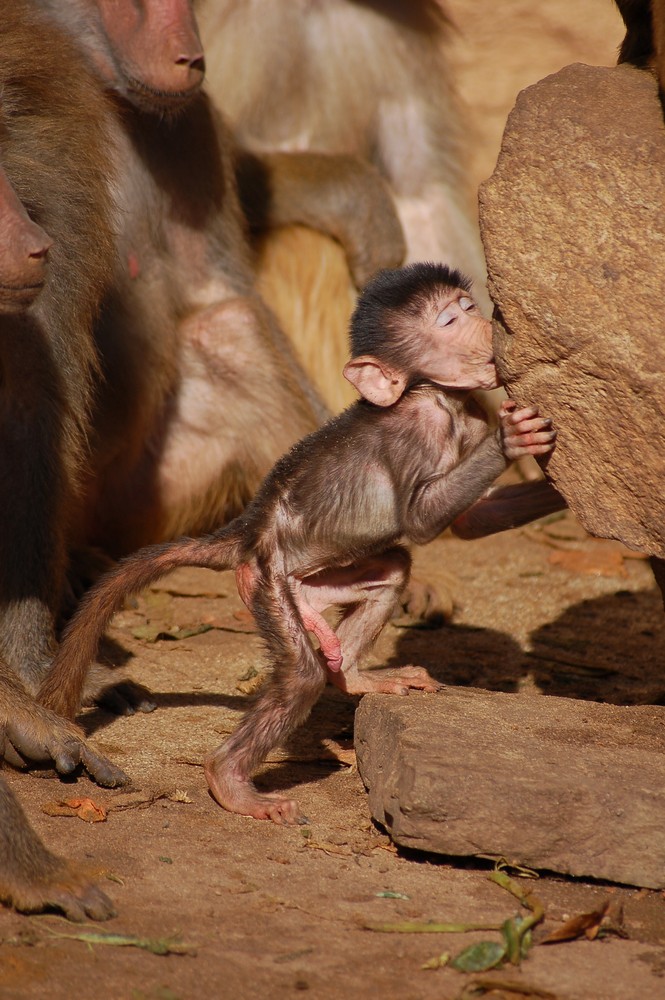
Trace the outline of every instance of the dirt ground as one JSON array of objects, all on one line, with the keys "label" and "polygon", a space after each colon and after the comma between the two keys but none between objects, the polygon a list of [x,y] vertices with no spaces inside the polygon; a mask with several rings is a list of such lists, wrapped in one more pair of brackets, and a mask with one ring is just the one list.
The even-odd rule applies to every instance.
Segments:
[{"label": "dirt ground", "polygon": [[[512,996],[553,997],[564,1000],[649,1000],[665,996],[665,900],[656,892],[542,875],[534,887],[547,916],[535,939],[558,928],[567,917],[594,910],[607,899],[623,934],[535,947],[521,965],[474,977],[446,968],[423,970],[426,961],[480,939],[497,939],[497,933],[388,934],[365,930],[364,923],[412,920],[499,924],[517,912],[517,901],[486,878],[492,865],[397,851],[371,820],[353,752],[353,700],[328,692],[300,734],[268,765],[261,781],[269,788],[292,788],[310,821],[305,827],[283,828],[231,815],[217,807],[207,793],[200,758],[235,726],[260,669],[260,647],[229,576],[191,570],[174,575],[117,616],[104,653],[155,692],[158,709],[152,714],[118,719],[95,709],[83,718],[92,741],[133,775],[133,791],[103,791],[84,778],[66,783],[7,772],[7,778],[50,848],[92,866],[118,909],[117,919],[83,929],[180,943],[182,954],[157,955],[138,948],[69,939],[81,929],[55,916],[28,918],[0,911],[0,998],[107,998],[123,1000],[193,1000],[200,997],[288,997],[301,992],[322,1000],[371,994],[397,1000],[455,1000],[476,978],[519,983]],[[439,630],[420,630],[399,619],[385,630],[374,655],[374,663],[422,663],[443,682],[516,692],[516,697],[559,695],[624,703],[664,703],[665,617],[648,565],[616,544],[590,539],[569,516],[471,544],[447,537],[416,553],[417,573],[455,596],[454,621]],[[516,0],[490,5],[482,0],[454,0],[451,6],[462,27],[457,48],[462,90],[479,140],[470,169],[479,180],[491,171],[505,117],[519,88],[574,60],[611,64],[622,32],[610,0],[551,0],[537,5]],[[45,814],[45,804],[85,795],[110,809],[105,823]]]},{"label": "dirt ground", "polygon": [[[320,1000],[376,994],[401,1000],[458,997],[470,977],[449,969],[423,971],[426,960],[498,934],[386,934],[363,929],[362,922],[410,920],[500,924],[519,910],[511,896],[487,880],[489,865],[399,852],[371,821],[352,749],[354,702],[330,691],[292,743],[269,764],[261,781],[269,788],[292,788],[310,821],[306,827],[284,828],[227,814],[209,798],[199,761],[235,725],[260,661],[259,643],[237,597],[231,575],[186,569],[166,580],[117,617],[104,651],[115,663],[129,662],[132,674],[155,691],[158,708],[153,714],[118,719],[93,710],[84,719],[93,742],[134,776],[135,792],[107,792],[80,778],[71,785],[14,774],[8,776],[38,830],[53,848],[105,870],[112,880],[100,879],[118,908],[119,917],[96,929],[162,940],[174,937],[197,952],[163,957],[142,950],[67,940],[77,928],[54,916],[26,918],[4,912],[0,917],[1,997],[13,998],[117,997],[130,1000],[192,1000],[199,997],[289,996],[301,990]],[[401,618],[384,630],[374,663],[422,662],[443,682],[519,692],[516,697],[542,697],[549,693],[623,702],[662,702],[665,619],[647,564],[613,543],[588,539],[568,514],[563,519],[470,544],[446,537],[417,553],[417,574],[456,594],[455,622],[433,632],[409,628]],[[609,897],[614,911],[621,907],[627,936],[535,947],[520,967],[484,977],[516,980],[564,1000],[622,1000],[665,996],[665,913],[663,893],[543,876],[533,888],[547,909],[542,935],[557,928],[566,917],[594,910]],[[45,803],[86,795],[110,809],[106,823],[45,815]]]}]

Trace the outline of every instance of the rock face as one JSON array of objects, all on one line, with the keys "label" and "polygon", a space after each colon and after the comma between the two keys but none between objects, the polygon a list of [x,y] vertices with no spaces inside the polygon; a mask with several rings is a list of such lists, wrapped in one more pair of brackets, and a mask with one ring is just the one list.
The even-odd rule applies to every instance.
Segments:
[{"label": "rock face", "polygon": [[625,66],[609,68],[572,65],[522,92],[509,118],[495,172],[480,190],[481,225],[490,279],[490,293],[498,309],[495,338],[499,370],[511,396],[521,402],[533,402],[554,419],[560,437],[546,470],[586,528],[593,534],[615,538],[650,555],[665,556],[665,128],[655,80],[648,72]]},{"label": "rock face", "polygon": [[536,868],[654,888],[665,888],[665,789],[662,781],[665,746],[665,709],[657,706],[621,707],[546,696],[521,696],[468,689],[449,689],[441,696],[413,695],[403,699],[387,695],[365,696],[357,710],[355,740],[359,769],[368,790],[371,812],[399,845],[451,855],[491,855]]}]

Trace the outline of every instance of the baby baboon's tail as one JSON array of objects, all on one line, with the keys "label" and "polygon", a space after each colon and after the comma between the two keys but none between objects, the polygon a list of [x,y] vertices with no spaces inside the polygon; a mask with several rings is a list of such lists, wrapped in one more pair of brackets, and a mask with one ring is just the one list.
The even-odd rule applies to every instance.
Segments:
[{"label": "baby baboon's tail", "polygon": [[89,667],[95,657],[100,638],[117,610],[121,607],[126,597],[143,589],[167,573],[181,566],[197,566],[219,570],[236,568],[240,560],[241,544],[240,523],[235,521],[214,534],[196,538],[183,538],[170,543],[164,543],[148,546],[123,559],[88,591],[65,631],[53,664],[38,693],[38,700],[56,713],[72,719],[80,707],[82,693]]}]

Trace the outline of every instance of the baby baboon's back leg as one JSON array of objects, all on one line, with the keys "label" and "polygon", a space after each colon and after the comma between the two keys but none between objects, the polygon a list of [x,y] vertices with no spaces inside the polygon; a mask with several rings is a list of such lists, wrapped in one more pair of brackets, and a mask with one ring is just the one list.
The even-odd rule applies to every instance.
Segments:
[{"label": "baby baboon's back leg", "polygon": [[376,556],[370,557],[351,566],[325,571],[302,581],[301,600],[318,612],[335,605],[345,608],[336,632],[340,645],[343,664],[341,671],[328,670],[328,680],[349,694],[361,694],[372,692],[407,694],[411,688],[434,692],[442,687],[421,667],[410,666],[392,670],[359,670],[359,663],[375,642],[379,634],[391,616],[408,582],[411,562],[408,552],[399,545]]},{"label": "baby baboon's back leg", "polygon": [[231,811],[261,819],[270,819],[279,824],[291,824],[302,820],[297,803],[276,793],[260,793],[251,780],[252,774],[276,745],[280,743],[305,719],[324,688],[326,677],[325,670],[312,646],[295,603],[288,579],[263,572],[252,593],[252,611],[269,652],[273,674],[263,687],[234,734],[205,760],[205,771],[212,794],[221,805]]}]

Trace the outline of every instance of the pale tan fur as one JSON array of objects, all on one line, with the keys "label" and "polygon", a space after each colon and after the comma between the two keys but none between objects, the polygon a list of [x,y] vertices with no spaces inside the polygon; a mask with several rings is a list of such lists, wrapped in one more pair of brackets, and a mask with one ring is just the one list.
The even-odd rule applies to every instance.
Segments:
[{"label": "pale tan fur", "polygon": [[[440,259],[472,275],[475,294],[486,314],[491,306],[484,289],[485,267],[476,222],[475,193],[469,190],[464,172],[465,132],[446,55],[450,25],[438,4],[427,0],[401,5],[398,16],[389,17],[390,4],[366,4],[336,0],[209,0],[199,16],[206,55],[208,91],[232,122],[241,142],[256,150],[305,150],[355,154],[373,162],[390,183],[407,241],[407,260]],[[335,408],[351,398],[337,376],[346,357],[348,323],[354,297],[341,254],[321,235],[279,231],[263,239],[258,266],[261,290],[280,319],[329,405]]]},{"label": "pale tan fur", "polygon": [[342,248],[329,237],[301,226],[279,228],[263,238],[258,249],[259,292],[276,314],[281,327],[288,334],[305,369],[315,383],[328,407],[335,412],[349,404],[357,396],[350,385],[343,377],[342,370],[349,354],[347,332],[356,297]]}]

